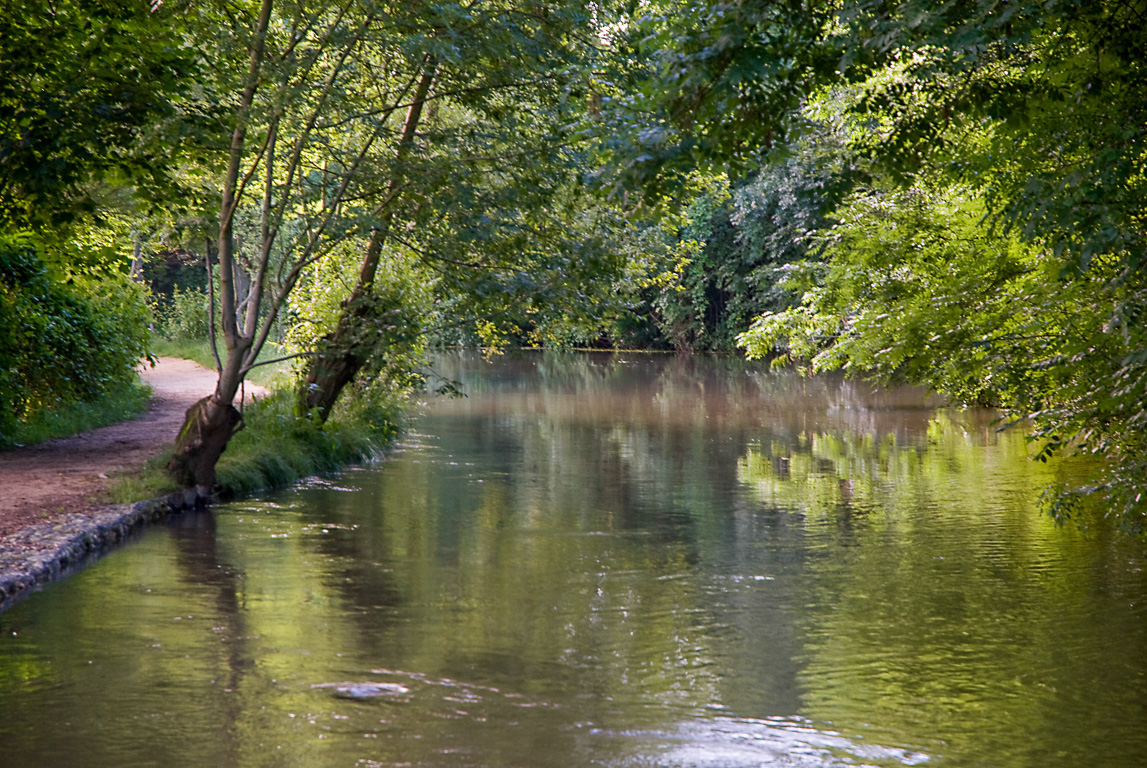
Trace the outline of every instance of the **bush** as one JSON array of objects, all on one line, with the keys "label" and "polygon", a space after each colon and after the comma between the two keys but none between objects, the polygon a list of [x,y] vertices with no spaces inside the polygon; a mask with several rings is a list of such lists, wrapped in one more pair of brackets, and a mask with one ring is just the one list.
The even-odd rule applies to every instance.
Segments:
[{"label": "bush", "polygon": [[210,325],[209,321],[208,296],[201,289],[195,288],[180,289],[177,285],[173,290],[170,302],[157,303],[151,308],[155,322],[155,333],[163,338],[174,342],[203,340],[208,338]]},{"label": "bush", "polygon": [[0,232],[0,448],[14,443],[16,427],[40,413],[74,403],[92,402],[134,381],[136,363],[147,354],[147,318],[142,290],[128,276],[109,269],[92,269],[86,272],[57,268],[51,270],[39,256],[35,240],[28,234]]}]

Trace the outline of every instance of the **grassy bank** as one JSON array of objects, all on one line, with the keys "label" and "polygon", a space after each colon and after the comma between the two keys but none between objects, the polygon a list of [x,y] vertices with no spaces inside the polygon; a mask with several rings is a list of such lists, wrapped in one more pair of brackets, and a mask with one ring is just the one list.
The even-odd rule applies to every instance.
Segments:
[{"label": "grassy bank", "polygon": [[[285,487],[311,475],[333,471],[350,464],[363,462],[381,455],[397,435],[403,420],[402,402],[397,395],[377,394],[345,396],[324,426],[295,417],[292,391],[282,390],[244,409],[244,428],[232,438],[216,469],[221,498],[232,498],[263,490]],[[118,478],[111,491],[113,500],[123,503],[158,497],[178,489],[162,470],[171,454],[167,453],[152,460],[144,472]]]},{"label": "grassy bank", "polygon": [[217,475],[223,496],[244,495],[258,490],[285,487],[311,475],[330,471],[379,456],[397,435],[402,418],[401,404],[395,399],[388,403],[385,397],[347,397],[323,426],[294,414],[294,392],[277,392],[245,410],[244,418],[247,426],[233,438],[217,467]]},{"label": "grassy bank", "polygon": [[39,411],[26,421],[18,422],[11,434],[0,434],[0,450],[20,446],[37,444],[51,439],[73,435],[132,418],[146,411],[151,393],[148,387],[138,383],[117,388],[101,399],[90,402],[73,402],[54,409]]}]

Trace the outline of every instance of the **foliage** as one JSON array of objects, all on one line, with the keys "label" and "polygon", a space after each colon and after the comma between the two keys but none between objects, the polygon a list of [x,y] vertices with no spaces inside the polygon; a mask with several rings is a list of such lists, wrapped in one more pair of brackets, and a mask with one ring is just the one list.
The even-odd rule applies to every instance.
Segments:
[{"label": "foliage", "polygon": [[594,199],[590,190],[577,180],[580,158],[567,156],[542,161],[508,178],[491,177],[462,183],[436,198],[442,218],[419,231],[419,252],[435,278],[434,291],[437,301],[431,321],[433,338],[448,339],[454,327],[467,330],[466,338],[481,338],[484,344],[525,343],[559,346],[590,341],[600,336],[608,314],[615,309],[611,283],[623,270],[623,245],[631,235],[631,226],[615,207]]},{"label": "foliage", "polygon": [[800,107],[808,93],[836,73],[840,61],[839,34],[832,34],[833,8],[831,4],[787,2],[715,2],[687,1],[640,3],[632,14],[616,23],[615,33],[623,54],[607,74],[609,81],[603,99],[600,136],[606,178],[620,190],[643,190],[648,204],[670,191],[696,166],[713,164],[736,177],[753,170],[774,148],[783,152],[803,123]]},{"label": "foliage", "polygon": [[[1147,6],[1142,2],[1017,2],[1004,5],[987,0],[939,5],[921,0],[852,0],[838,5],[750,2],[732,4],[686,3],[658,5],[632,23],[633,35],[642,34],[647,58],[657,63],[637,104],[615,104],[619,119],[646,125],[646,134],[671,135],[660,152],[646,158],[646,143],[630,142],[631,168],[616,177],[644,179],[684,161],[722,160],[787,151],[778,131],[809,128],[808,100],[829,87],[854,87],[855,97],[837,106],[855,129],[850,148],[900,183],[911,185],[913,176],[941,175],[981,191],[992,217],[1029,240],[1049,244],[1070,269],[1087,270],[1095,255],[1114,254],[1130,268],[1140,269],[1147,101],[1142,51],[1147,38]],[[770,56],[777,46],[789,46],[784,56]]]},{"label": "foliage", "polygon": [[203,290],[195,288],[182,289],[177,284],[174,288],[169,303],[156,302],[152,304],[152,314],[154,321],[154,332],[165,339],[174,342],[203,340],[208,338],[210,328],[208,302],[208,297]]},{"label": "foliage", "polygon": [[176,112],[175,104],[195,70],[195,59],[181,35],[178,13],[160,3],[150,4],[145,0],[113,3],[100,0],[64,0],[47,4],[29,4],[21,0],[5,0],[0,7],[0,224],[50,233],[67,223],[98,210],[92,184],[108,179],[129,180],[155,197],[169,190],[167,175],[171,157],[180,139],[162,127]]},{"label": "foliage", "polygon": [[670,218],[663,219],[661,242],[648,243],[645,257],[631,260],[635,266],[644,265],[621,286],[631,299],[629,328],[639,325],[631,318],[644,316],[651,327],[645,330],[646,346],[662,345],[682,350],[733,350],[736,336],[747,329],[754,318],[766,311],[781,311],[795,300],[783,281],[793,263],[819,257],[819,248],[809,236],[830,223],[833,208],[861,174],[847,159],[839,128],[826,122],[812,135],[797,144],[788,159],[767,166],[731,185],[721,176],[711,177],[677,222]]},{"label": "foliage", "polygon": [[[966,189],[860,191],[836,212],[840,223],[822,233],[826,263],[805,265],[790,277],[790,286],[804,291],[801,305],[763,316],[739,339],[752,357],[783,351],[787,359],[809,361],[813,370],[847,369],[889,380],[925,382],[959,402],[1003,406],[1012,419],[1034,418],[1035,436],[1043,439],[1045,455],[1075,438],[1077,447],[1117,459],[1100,489],[1122,508],[1130,525],[1140,524],[1133,508],[1142,476],[1128,472],[1129,455],[1142,441],[1136,425],[1144,419],[1142,400],[1135,392],[1144,379],[1131,361],[1142,334],[1136,327],[1116,328],[1107,320],[1127,298],[1109,288],[1118,262],[1096,263],[1087,274],[1064,273],[1053,249],[1026,243],[1014,231],[1008,236],[983,226],[985,204]],[[1071,515],[1071,508],[1059,501],[1062,515]]]},{"label": "foliage", "polygon": [[1056,277],[1039,264],[1038,253],[1012,238],[999,238],[979,225],[984,215],[982,204],[956,189],[945,196],[920,190],[887,193],[862,189],[836,212],[839,222],[819,235],[825,250],[826,264],[804,264],[789,277],[789,286],[804,294],[799,306],[763,315],[740,340],[755,358],[780,348],[795,360],[809,360],[815,371],[845,367],[890,378],[931,381],[938,390],[965,402],[997,404],[1014,396],[1017,389],[1031,390],[1032,371],[1010,369],[1005,362],[1049,334],[1040,332],[1044,321],[1027,301]]},{"label": "foliage", "polygon": [[[1147,117],[1147,73],[1141,52],[1147,40],[1146,4],[1139,2],[1019,2],[1000,12],[987,2],[957,4],[936,12],[920,2],[903,2],[903,17],[868,18],[868,28],[888,55],[890,66],[866,78],[856,113],[880,120],[881,129],[870,134],[863,150],[901,177],[918,172],[944,172],[983,189],[988,208],[1009,228],[1020,230],[1026,239],[1042,239],[1076,268],[1085,270],[1095,254],[1119,254],[1135,267],[1143,256],[1138,222],[1144,207],[1144,134]],[[915,27],[904,22],[914,14],[920,21]]]},{"label": "foliage", "polygon": [[[66,403],[92,401],[133,380],[135,364],[146,354],[147,322],[141,291],[127,276],[102,267],[84,271],[69,268],[50,268],[39,256],[36,239],[28,235],[0,236],[0,362],[0,433],[8,443],[17,423]],[[71,260],[82,263],[82,253]]]},{"label": "foliage", "polygon": [[[372,307],[356,330],[356,346],[369,356],[368,368],[363,372],[364,380],[385,381],[403,388],[423,360],[424,326],[431,309],[433,278],[418,262],[409,250],[400,247],[388,250],[381,262],[372,293],[366,299]],[[309,268],[291,298],[292,325],[287,335],[286,346],[290,353],[306,355],[317,348],[323,337],[332,331],[353,289],[357,263],[365,244],[351,240],[326,259]]]},{"label": "foliage", "polygon": [[[619,268],[609,245],[608,228],[624,223],[605,205],[591,211],[576,130],[584,102],[584,82],[603,46],[586,28],[604,5],[570,1],[535,9],[502,2],[474,6],[451,2],[330,4],[265,2],[224,6],[132,3],[115,7],[79,0],[64,1],[43,14],[6,13],[0,62],[10,77],[0,95],[11,116],[0,151],[0,197],[6,219],[36,227],[54,243],[49,267],[63,275],[96,273],[66,248],[77,222],[116,219],[120,246],[131,237],[137,266],[154,247],[189,248],[216,236],[220,269],[217,316],[227,351],[214,404],[229,403],[287,311],[297,312],[299,352],[313,353],[321,325],[346,302],[371,317],[368,373],[401,382],[414,365],[426,325],[480,324],[497,338],[509,330],[541,340],[568,338],[593,324],[586,299],[603,297],[593,278]],[[381,269],[411,274],[326,305],[309,299],[292,303],[291,291],[356,270],[347,249],[370,250],[378,232],[388,262]],[[193,284],[157,304],[157,332],[180,341],[202,337],[208,324]],[[111,249],[104,265],[110,272],[125,266],[121,249]],[[203,204],[210,196],[223,201],[213,214]]]}]

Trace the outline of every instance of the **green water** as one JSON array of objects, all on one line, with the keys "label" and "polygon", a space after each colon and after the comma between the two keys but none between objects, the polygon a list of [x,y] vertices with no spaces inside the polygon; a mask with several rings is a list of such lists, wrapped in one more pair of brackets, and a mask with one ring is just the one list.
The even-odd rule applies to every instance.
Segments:
[{"label": "green water", "polygon": [[[1041,487],[1084,468],[1029,462],[1022,434],[995,432],[989,414],[938,410],[917,392],[875,392],[857,383],[795,377],[730,359],[610,355],[527,356],[515,358],[440,357],[434,369],[463,383],[469,398],[431,401],[398,451],[383,463],[259,499],[182,517],[0,614],[0,767],[13,766],[443,766],[697,766],[705,768],[871,766],[1111,767],[1147,765],[1147,581],[1145,549],[1098,525],[1086,530],[1056,528],[1035,511]],[[347,689],[349,683],[388,683],[386,689]]]}]

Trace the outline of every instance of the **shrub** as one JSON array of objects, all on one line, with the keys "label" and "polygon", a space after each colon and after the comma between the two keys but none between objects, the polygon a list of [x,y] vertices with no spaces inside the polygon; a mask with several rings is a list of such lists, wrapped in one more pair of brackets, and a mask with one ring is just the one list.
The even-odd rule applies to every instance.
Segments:
[{"label": "shrub", "polygon": [[170,302],[156,303],[152,308],[156,333],[165,339],[175,342],[205,340],[209,335],[209,321],[208,296],[201,289],[195,288],[182,289],[177,285],[173,290]]},{"label": "shrub", "polygon": [[84,272],[60,268],[50,269],[40,257],[33,237],[23,233],[0,232],[0,447],[12,444],[17,426],[40,413],[73,403],[92,402],[133,381],[136,363],[147,354],[147,318],[142,290],[126,275],[104,268]]}]

